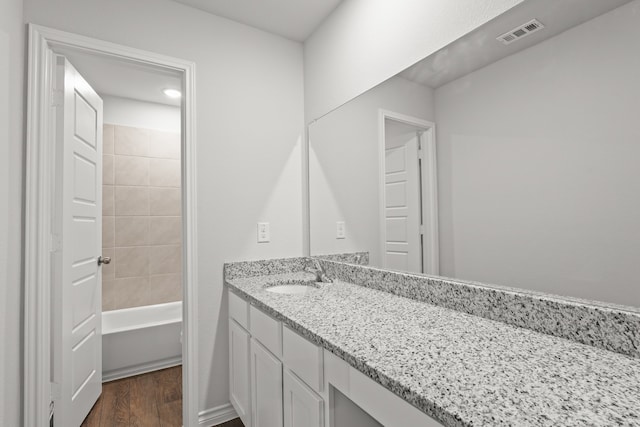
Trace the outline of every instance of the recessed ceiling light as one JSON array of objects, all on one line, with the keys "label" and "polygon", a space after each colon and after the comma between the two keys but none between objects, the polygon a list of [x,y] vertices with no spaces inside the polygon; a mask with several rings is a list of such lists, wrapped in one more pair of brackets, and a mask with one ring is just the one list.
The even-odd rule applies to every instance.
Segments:
[{"label": "recessed ceiling light", "polygon": [[181,96],[181,92],[177,90],[173,89],[164,89],[163,92],[167,97],[174,99],[180,98]]}]

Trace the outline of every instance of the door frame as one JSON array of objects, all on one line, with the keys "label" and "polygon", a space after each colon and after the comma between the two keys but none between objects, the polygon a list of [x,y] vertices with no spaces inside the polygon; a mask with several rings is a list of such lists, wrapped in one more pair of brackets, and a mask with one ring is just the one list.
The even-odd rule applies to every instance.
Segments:
[{"label": "door frame", "polygon": [[385,192],[385,133],[386,127],[385,123],[387,119],[425,129],[420,141],[423,156],[421,173],[422,179],[421,185],[422,191],[422,221],[424,229],[423,251],[422,255],[424,270],[424,274],[439,275],[439,244],[438,219],[437,168],[435,129],[435,123],[429,121],[379,108],[378,118],[379,134],[378,143],[378,157],[379,163],[378,167],[379,223],[379,237],[380,263],[382,268],[386,267],[385,256],[386,227],[385,214],[386,199]]},{"label": "door frame", "polygon": [[182,73],[183,93],[181,115],[181,132],[183,267],[182,279],[183,287],[183,426],[198,426],[198,339],[196,175],[195,63],[163,55],[37,25],[29,24],[26,154],[25,245],[24,368],[24,424],[30,426],[49,425],[49,408],[52,394],[56,393],[52,384],[50,366],[51,350],[50,337],[52,265],[50,255],[59,243],[52,239],[51,228],[54,210],[52,206],[55,180],[55,136],[51,132],[55,118],[52,103],[56,102],[52,85],[52,52],[57,47],[71,48],[106,57],[116,58],[175,71]]}]

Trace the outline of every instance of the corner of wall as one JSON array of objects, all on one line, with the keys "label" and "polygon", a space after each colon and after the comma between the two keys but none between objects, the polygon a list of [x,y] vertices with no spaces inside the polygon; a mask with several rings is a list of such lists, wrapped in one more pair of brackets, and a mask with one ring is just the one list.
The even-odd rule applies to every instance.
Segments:
[{"label": "corner of wall", "polygon": [[24,111],[25,87],[24,56],[25,34],[23,15],[23,2],[19,0],[7,0],[2,3],[2,11],[0,17],[0,87],[3,95],[0,99],[0,188],[0,283],[0,340],[3,354],[0,360],[0,410],[3,425],[22,425],[23,415],[23,348],[24,338],[22,313],[23,299],[22,282],[23,212],[24,182],[22,169],[24,148]]}]

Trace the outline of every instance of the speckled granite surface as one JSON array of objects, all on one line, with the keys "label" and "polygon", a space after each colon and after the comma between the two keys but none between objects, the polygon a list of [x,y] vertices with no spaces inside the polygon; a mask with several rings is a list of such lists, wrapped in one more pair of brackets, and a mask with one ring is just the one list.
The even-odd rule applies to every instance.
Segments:
[{"label": "speckled granite surface", "polygon": [[[525,290],[450,279],[443,277],[411,274],[380,269],[363,265],[353,265],[356,256],[363,264],[368,261],[368,253],[357,253],[318,257],[329,277],[337,278],[343,281],[467,313],[590,345],[634,357],[640,358],[640,309],[546,294]],[[300,271],[312,266],[307,257],[254,261],[225,264],[225,278],[237,278]]]},{"label": "speckled granite surface", "polygon": [[[298,271],[302,271],[306,268],[313,268],[312,263],[308,257],[295,257],[293,258],[286,258],[226,263],[224,265],[224,276],[229,279],[242,277],[246,277],[284,273]],[[369,252],[357,252],[355,253],[333,254],[315,258],[334,261],[350,265],[354,264],[363,265],[368,265],[369,259]]]},{"label": "speckled granite surface", "polygon": [[390,271],[366,266],[359,266],[327,260],[320,260],[329,277],[443,307],[506,323],[635,357],[640,357],[640,309],[552,295],[525,290],[450,279],[438,276],[429,276]]},{"label": "speckled granite surface", "polygon": [[312,280],[313,274],[299,271],[263,276],[226,278],[226,282],[230,289],[294,329],[307,338],[334,353],[354,367],[447,426],[640,426],[640,360],[619,354],[418,301],[357,285],[337,281],[303,295],[284,295],[267,292],[262,286],[281,281]]},{"label": "speckled granite surface", "polygon": [[230,279],[263,275],[269,275],[299,271],[302,271],[306,268],[311,266],[309,258],[303,257],[297,257],[295,258],[274,259],[266,260],[248,261],[228,263],[224,263],[224,275],[225,279]]},{"label": "speckled granite surface", "polygon": [[369,252],[357,252],[353,253],[333,254],[323,255],[319,255],[312,257],[315,258],[322,259],[339,262],[352,264],[363,265],[369,265]]}]

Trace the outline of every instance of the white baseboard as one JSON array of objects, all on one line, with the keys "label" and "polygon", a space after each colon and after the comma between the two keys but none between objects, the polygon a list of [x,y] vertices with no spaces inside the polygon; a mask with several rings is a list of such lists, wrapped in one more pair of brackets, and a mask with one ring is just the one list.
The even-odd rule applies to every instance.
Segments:
[{"label": "white baseboard", "polygon": [[179,357],[170,358],[152,362],[118,369],[106,372],[103,371],[102,382],[107,382],[128,377],[142,374],[183,364],[182,363],[182,356],[177,356]]},{"label": "white baseboard", "polygon": [[227,403],[216,407],[199,412],[199,426],[205,427],[209,427],[218,425],[229,421],[238,417],[236,412],[231,403]]}]

